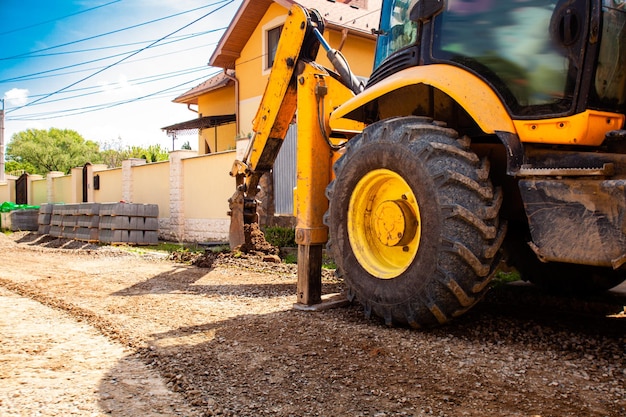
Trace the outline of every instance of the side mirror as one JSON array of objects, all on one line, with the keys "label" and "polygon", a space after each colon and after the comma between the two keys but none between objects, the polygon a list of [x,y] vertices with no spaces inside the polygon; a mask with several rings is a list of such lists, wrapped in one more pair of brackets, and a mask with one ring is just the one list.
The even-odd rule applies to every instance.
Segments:
[{"label": "side mirror", "polygon": [[412,0],[411,3],[409,16],[411,20],[417,22],[421,22],[429,20],[434,16],[443,10],[445,4],[444,0]]}]

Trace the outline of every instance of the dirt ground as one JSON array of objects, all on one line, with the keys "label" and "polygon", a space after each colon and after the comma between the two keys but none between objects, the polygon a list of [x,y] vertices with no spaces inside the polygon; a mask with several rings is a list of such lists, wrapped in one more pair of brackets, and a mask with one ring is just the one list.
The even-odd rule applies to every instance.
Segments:
[{"label": "dirt ground", "polygon": [[[426,331],[386,327],[378,321],[365,319],[358,305],[316,312],[294,311],[296,279],[294,266],[264,263],[256,259],[221,258],[200,267],[175,263],[153,253],[131,253],[115,248],[94,246],[23,233],[0,237],[0,416],[114,415],[119,416],[265,416],[626,416],[626,318],[623,311],[626,299],[622,293],[576,301],[541,295],[530,285],[507,285],[494,288],[476,308],[450,325]],[[343,284],[327,273],[324,280],[324,293],[342,292]]]}]

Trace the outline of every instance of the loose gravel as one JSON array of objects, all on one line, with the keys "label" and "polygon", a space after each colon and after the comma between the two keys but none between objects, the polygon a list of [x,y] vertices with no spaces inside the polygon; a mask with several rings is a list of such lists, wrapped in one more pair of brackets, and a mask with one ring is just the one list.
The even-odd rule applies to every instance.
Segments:
[{"label": "loose gravel", "polygon": [[[136,254],[114,248],[73,243],[27,234],[0,235],[0,287],[1,345],[0,356],[0,415],[118,415],[265,416],[626,416],[626,297],[622,294],[578,300],[541,295],[533,286],[518,284],[498,286],[473,310],[446,327],[425,331],[385,327],[379,320],[366,320],[358,305],[316,312],[294,311],[296,279],[294,266],[264,263],[259,258],[214,257],[202,267],[170,261],[155,253]],[[324,293],[342,292],[343,284],[328,272],[324,276]]]}]

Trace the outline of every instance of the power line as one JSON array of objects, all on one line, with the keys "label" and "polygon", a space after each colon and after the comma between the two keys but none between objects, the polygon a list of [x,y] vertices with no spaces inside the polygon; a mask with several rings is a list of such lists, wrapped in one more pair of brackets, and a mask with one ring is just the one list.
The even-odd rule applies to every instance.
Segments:
[{"label": "power line", "polygon": [[[172,90],[174,90],[194,82],[205,79],[206,79],[207,75],[191,80],[148,94],[138,97],[111,103],[107,103],[77,108],[62,110],[62,111],[38,113],[8,118],[7,121],[35,121],[46,120],[79,115],[96,111],[99,111],[134,102],[152,98],[160,94],[167,93],[171,94]],[[62,114],[64,113],[71,113],[69,114]],[[219,71],[213,74],[217,74]]]},{"label": "power line", "polygon": [[[160,47],[169,45],[169,44],[186,40],[209,33],[224,29],[226,28],[221,28],[193,35],[186,35],[186,37],[179,37],[179,39],[169,41],[158,45],[153,44],[158,41],[152,41],[153,43],[147,47],[131,51],[129,51],[94,59],[51,69],[37,72],[0,80],[1,83],[30,80],[44,78],[46,77],[37,77],[37,76],[63,70],[77,67],[125,55],[129,53],[142,51],[142,50]],[[56,76],[56,74],[52,74],[51,76]],[[207,46],[206,44],[199,47]]]},{"label": "power line", "polygon": [[[113,49],[126,46],[130,46],[144,44],[155,40],[143,40],[145,41],[140,41],[121,44],[97,47],[93,48],[60,52],[51,53],[35,55],[31,55],[23,58],[46,57],[53,56],[66,55],[73,54],[103,50],[108,49]],[[228,27],[221,27],[223,28],[213,29],[209,30],[185,35],[180,35],[172,38],[171,42],[165,43],[167,44],[195,37],[200,36],[218,31],[224,30]]]},{"label": "power line", "polygon": [[[155,74],[128,80],[129,83],[143,84],[148,82],[161,80],[175,77],[180,75],[184,75],[192,73],[210,69],[207,65],[203,65],[201,66],[163,73]],[[102,87],[99,85],[93,85],[91,86],[65,90],[62,94],[96,89]],[[32,98],[41,97],[48,93],[43,93],[41,94],[33,94],[28,96]],[[53,102],[54,101],[49,101],[45,103],[37,103],[40,104],[44,104]]]},{"label": "power line", "polygon": [[[154,76],[130,80],[127,82],[133,86],[137,86],[159,81],[170,79],[210,69],[208,67],[204,66],[199,69],[188,70],[174,75],[171,73],[164,74],[159,77]],[[47,101],[44,103],[38,103],[34,105],[43,105],[51,103],[63,101],[71,99],[80,98],[96,94],[100,94],[103,93],[102,86],[92,86],[81,89],[67,90],[63,93],[73,92],[90,89],[90,90],[99,89],[99,91],[92,91]],[[118,90],[124,88],[117,83],[117,86],[114,85],[110,90]],[[31,97],[45,96],[45,94],[33,95]],[[209,77],[215,74],[204,75],[204,77]],[[149,78],[151,79],[144,79]]]},{"label": "power line", "polygon": [[115,0],[108,3],[83,10],[73,13],[56,18],[41,22],[19,28],[14,29],[3,32],[0,32],[0,36],[20,31],[28,29],[39,26],[56,21],[60,20],[80,14],[97,9],[108,6],[112,4],[120,2],[122,0]]},{"label": "power line", "polygon": [[59,93],[72,87],[102,72],[114,66],[139,53],[174,34],[194,24],[221,9],[232,2],[234,0],[229,0],[228,2],[196,19],[189,23],[155,41],[149,45],[107,66],[106,67],[91,74],[58,90],[24,105],[13,109],[8,112],[7,113],[21,109],[32,105],[54,95]]},{"label": "power line", "polygon": [[[197,8],[167,16],[149,21],[119,29],[101,34],[73,41],[58,45],[40,49],[8,57],[0,58],[0,60],[7,60],[27,56],[32,54],[62,47],[94,39],[116,33],[143,26],[160,21],[168,19],[192,12],[209,7],[211,7],[225,2],[227,0],[221,0],[208,5],[197,7]],[[226,5],[232,2],[234,0],[228,0]]]},{"label": "power line", "polygon": [[[174,52],[170,52],[166,53],[138,59],[126,61],[119,65],[124,65],[148,60],[157,58],[165,56],[171,56],[177,54],[186,52],[192,50],[206,47],[211,46],[216,44],[218,42],[213,42],[215,43],[211,43],[199,46],[183,49],[179,49]],[[49,78],[67,75],[85,72],[99,69],[105,67],[91,67],[78,70],[72,71],[63,72],[55,74],[50,74],[38,76],[31,74],[33,76],[29,78],[20,78],[19,81],[30,81],[32,80]],[[8,82],[14,79],[6,79],[4,80],[0,80],[0,83]]]}]

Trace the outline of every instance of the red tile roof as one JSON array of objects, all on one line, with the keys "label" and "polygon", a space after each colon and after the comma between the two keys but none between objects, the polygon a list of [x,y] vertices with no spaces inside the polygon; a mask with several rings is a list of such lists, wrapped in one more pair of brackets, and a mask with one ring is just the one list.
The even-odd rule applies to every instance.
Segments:
[{"label": "red tile roof", "polygon": [[224,68],[234,69],[236,60],[257,26],[270,6],[274,2],[283,6],[288,10],[295,2],[307,8],[317,9],[324,18],[328,27],[337,30],[348,29],[349,33],[374,38],[370,31],[378,26],[382,0],[300,0],[296,1],[290,0],[244,0],[229,27],[220,41],[209,61],[209,65]]},{"label": "red tile roof", "polygon": [[[234,81],[229,78],[222,72],[208,79],[197,86],[177,97],[172,101],[177,103],[192,104],[197,104],[198,97],[206,93],[229,85],[233,85]],[[228,70],[229,75],[234,75],[234,71]]]}]

